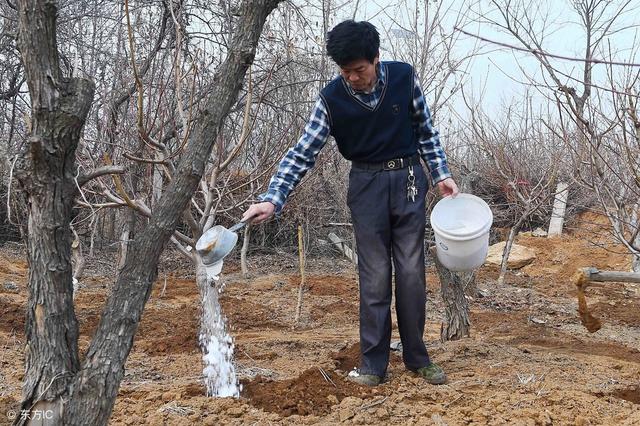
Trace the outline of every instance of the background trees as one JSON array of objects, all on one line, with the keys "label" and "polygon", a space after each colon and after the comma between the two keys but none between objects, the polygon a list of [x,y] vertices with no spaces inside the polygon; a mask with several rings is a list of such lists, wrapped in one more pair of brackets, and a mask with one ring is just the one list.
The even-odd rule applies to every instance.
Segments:
[{"label": "background trees", "polygon": [[[637,43],[618,46],[613,37],[635,28],[630,1],[581,0],[570,2],[567,8],[581,35],[578,52],[562,55],[564,62],[558,61],[559,55],[547,54],[561,20],[554,20],[549,9],[519,1],[494,1],[490,3],[496,8],[495,18],[484,15],[482,19],[515,39],[519,48],[532,55],[539,63],[541,72],[536,75],[522,69],[528,81],[540,91],[551,105],[556,107],[556,112],[549,119],[539,118],[556,138],[564,142],[565,153],[558,156],[556,161],[570,163],[561,178],[572,182],[574,190],[587,191],[595,197],[595,203],[588,199],[583,208],[596,208],[605,214],[610,221],[613,237],[627,248],[634,258],[632,267],[636,272],[640,266],[638,239],[638,169],[638,134],[636,106],[638,77],[638,64],[633,63],[637,53]],[[573,63],[573,69],[567,70],[566,61]],[[605,72],[596,73],[596,67],[603,68]],[[615,60],[622,55],[626,60]]]}]

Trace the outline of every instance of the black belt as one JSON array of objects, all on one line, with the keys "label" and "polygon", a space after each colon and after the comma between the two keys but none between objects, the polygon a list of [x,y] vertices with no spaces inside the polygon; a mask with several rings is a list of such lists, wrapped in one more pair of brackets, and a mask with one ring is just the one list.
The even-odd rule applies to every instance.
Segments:
[{"label": "black belt", "polygon": [[412,165],[419,165],[419,154],[415,154],[410,156],[399,158],[390,159],[382,162],[369,163],[352,161],[352,167],[356,168],[370,171],[391,170],[396,170],[405,168]]}]

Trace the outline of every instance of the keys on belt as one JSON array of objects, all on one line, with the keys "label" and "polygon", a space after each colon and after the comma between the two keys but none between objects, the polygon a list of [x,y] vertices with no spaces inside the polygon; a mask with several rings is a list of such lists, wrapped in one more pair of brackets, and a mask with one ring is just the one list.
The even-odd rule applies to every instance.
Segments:
[{"label": "keys on belt", "polygon": [[366,163],[354,162],[352,163],[353,167],[373,171],[386,170],[384,171],[393,170],[398,170],[407,168],[408,172],[406,187],[408,201],[415,202],[416,197],[418,194],[418,189],[415,184],[416,178],[414,171],[414,165],[420,166],[418,154],[408,157],[392,159],[379,163]]},{"label": "keys on belt", "polygon": [[415,202],[415,198],[418,193],[418,191],[415,185],[415,176],[413,168],[413,166],[409,166],[408,169],[409,171],[407,185],[407,199],[408,201]]}]

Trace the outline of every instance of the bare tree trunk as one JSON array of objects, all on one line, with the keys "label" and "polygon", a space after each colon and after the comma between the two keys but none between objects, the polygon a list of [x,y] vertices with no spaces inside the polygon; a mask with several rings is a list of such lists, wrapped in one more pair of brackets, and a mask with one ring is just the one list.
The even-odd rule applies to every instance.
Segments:
[{"label": "bare tree trunk", "polygon": [[440,282],[442,296],[445,306],[445,317],[441,327],[441,341],[456,340],[470,336],[470,325],[468,300],[466,296],[471,292],[475,298],[475,272],[457,272],[451,271],[444,267],[433,251],[433,256]]},{"label": "bare tree trunk", "polygon": [[[78,352],[78,325],[73,306],[70,221],[76,190],[75,177],[76,171],[75,152],[94,94],[94,83],[84,79],[64,79],[59,67],[56,34],[56,3],[39,0],[20,0],[19,5],[19,25],[18,44],[26,74],[31,97],[31,131],[22,152],[16,174],[28,203],[27,244],[29,279],[26,319],[26,372],[23,387],[22,410],[51,410],[56,424],[62,412],[62,397],[67,394],[69,384],[80,368]],[[19,415],[15,423],[22,422]]]},{"label": "bare tree trunk", "polygon": [[[23,410],[52,410],[51,425],[106,425],[110,416],[137,328],[157,274],[157,266],[160,255],[173,233],[200,180],[222,122],[232,106],[251,62],[266,18],[280,1],[276,0],[246,0],[241,7],[237,26],[225,61],[220,67],[210,97],[199,116],[174,178],[155,208],[147,226],[130,244],[127,257],[110,294],[94,337],[81,365],[78,352],[78,326],[73,307],[70,224],[71,210],[77,190],[75,179],[75,150],[93,98],[94,84],[84,79],[64,79],[60,70],[56,37],[57,4],[52,0],[19,0],[19,43],[31,95],[33,127],[22,156],[18,176],[28,201],[28,228],[29,294],[26,323],[26,367],[22,406]],[[15,424],[26,423],[19,415]]]},{"label": "bare tree trunk", "polygon": [[433,256],[441,285],[441,290],[442,296],[445,306],[445,319],[441,326],[441,341],[457,340],[470,335],[470,329],[469,308],[467,299],[465,295],[465,289],[471,281],[475,281],[475,273],[460,273],[451,271],[442,265],[437,256]]}]

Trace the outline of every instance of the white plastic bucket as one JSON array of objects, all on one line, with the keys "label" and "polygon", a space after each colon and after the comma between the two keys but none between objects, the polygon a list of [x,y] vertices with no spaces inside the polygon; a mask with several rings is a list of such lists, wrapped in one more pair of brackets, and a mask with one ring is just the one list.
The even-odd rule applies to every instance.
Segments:
[{"label": "white plastic bucket", "polygon": [[450,196],[442,199],[436,204],[431,213],[430,218],[431,225],[435,235],[437,257],[446,268],[453,271],[471,271],[481,266],[486,259],[488,250],[489,232],[493,219],[493,215],[487,203],[480,198],[470,194],[460,193],[454,199]]}]

